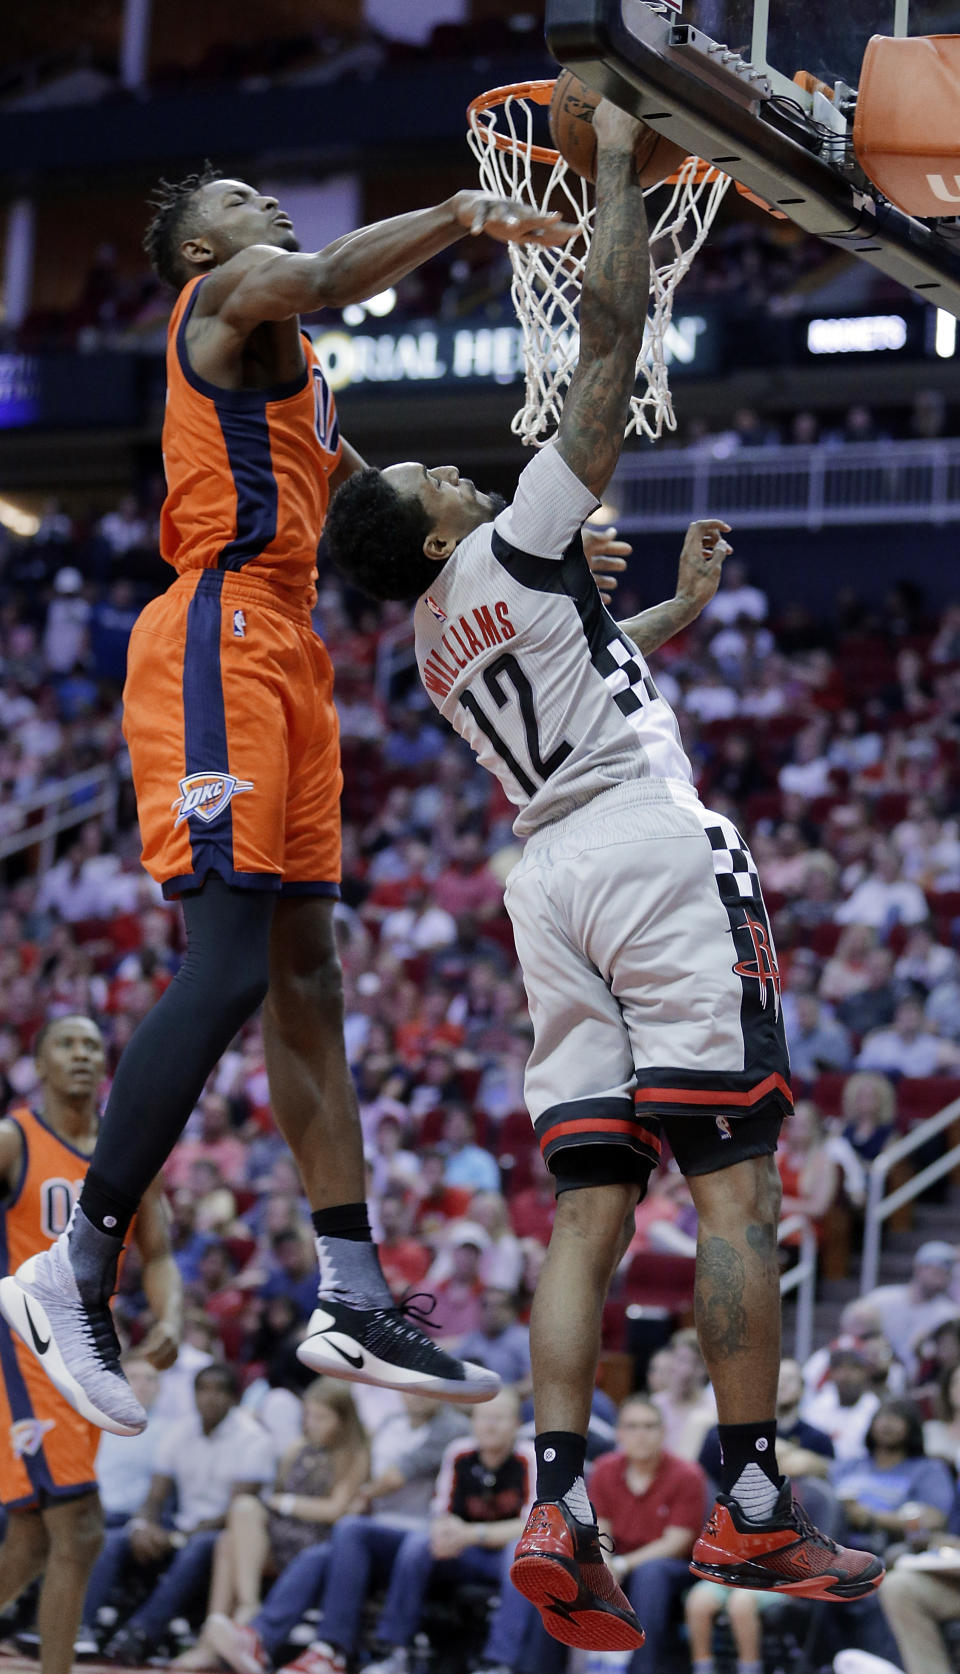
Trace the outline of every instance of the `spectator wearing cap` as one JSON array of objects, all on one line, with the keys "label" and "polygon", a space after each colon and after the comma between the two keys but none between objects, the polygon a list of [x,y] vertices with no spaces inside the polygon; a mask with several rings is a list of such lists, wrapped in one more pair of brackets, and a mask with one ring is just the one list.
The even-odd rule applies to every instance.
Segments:
[{"label": "spectator wearing cap", "polygon": [[450,1259],[450,1275],[433,1286],[437,1304],[430,1318],[430,1331],[442,1339],[458,1339],[482,1328],[483,1316],[481,1301],[484,1289],[480,1275],[481,1256],[488,1247],[489,1241],[482,1227],[469,1221],[461,1221],[453,1226],[448,1234],[447,1249]]},{"label": "spectator wearing cap", "polygon": [[492,1154],[476,1143],[474,1122],[467,1110],[460,1106],[455,1106],[447,1112],[443,1132],[448,1151],[445,1173],[445,1180],[448,1185],[468,1187],[471,1191],[499,1191],[501,1186],[499,1166]]},{"label": "spectator wearing cap", "polygon": [[[858,1297],[846,1305],[840,1315],[840,1336],[853,1338],[870,1365],[872,1388],[879,1398],[903,1393],[906,1387],[906,1374],[884,1333],[879,1313],[870,1302]],[[808,1398],[816,1394],[829,1379],[832,1342],[815,1350],[803,1365],[804,1396]]]},{"label": "spectator wearing cap", "polygon": [[956,1318],[960,1310],[949,1293],[957,1262],[957,1247],[944,1241],[934,1240],[921,1245],[914,1256],[913,1275],[910,1283],[877,1287],[866,1298],[878,1314],[883,1330],[895,1353],[912,1376],[916,1369],[916,1345],[946,1320]]},{"label": "spectator wearing cap", "polygon": [[865,1438],[874,1415],[880,1406],[880,1400],[870,1387],[871,1370],[868,1358],[852,1337],[840,1337],[832,1346],[829,1358],[829,1378],[815,1395],[802,1401],[801,1411],[806,1422],[830,1437],[837,1460],[858,1458],[863,1454]]}]

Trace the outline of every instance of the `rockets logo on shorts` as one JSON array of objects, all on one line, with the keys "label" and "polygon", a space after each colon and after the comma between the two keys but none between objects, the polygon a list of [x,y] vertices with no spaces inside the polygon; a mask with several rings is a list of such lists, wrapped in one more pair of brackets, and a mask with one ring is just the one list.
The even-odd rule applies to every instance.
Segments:
[{"label": "rockets logo on shorts", "polygon": [[41,1450],[45,1436],[56,1427],[54,1421],[34,1418],[14,1422],[10,1428],[10,1441],[14,1457],[34,1456]]},{"label": "rockets logo on shorts", "polygon": [[254,782],[240,780],[229,774],[206,772],[197,772],[179,781],[181,795],[172,802],[171,809],[177,813],[175,827],[190,816],[195,816],[205,823],[212,823],[225,811],[234,796],[254,789]]},{"label": "rockets logo on shorts", "polygon": [[768,1000],[768,986],[773,1001],[775,1018],[779,1016],[781,985],[781,979],[775,951],[768,929],[764,924],[745,911],[744,926],[749,935],[752,946],[753,959],[740,959],[732,969],[739,975],[757,980],[761,988],[760,1003],[765,1007]]},{"label": "rockets logo on shorts", "polygon": [[425,602],[432,614],[438,622],[445,622],[447,619],[446,613],[443,609],[431,595],[425,595]]}]

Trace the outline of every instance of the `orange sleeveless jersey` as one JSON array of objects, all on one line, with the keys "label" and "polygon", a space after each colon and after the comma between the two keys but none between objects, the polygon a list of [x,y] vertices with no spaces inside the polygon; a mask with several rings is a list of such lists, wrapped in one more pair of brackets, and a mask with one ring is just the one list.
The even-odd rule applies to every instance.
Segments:
[{"label": "orange sleeveless jersey", "polygon": [[136,792],[144,866],[170,897],[196,890],[211,870],[236,887],[337,896],[340,876],[339,739],[330,660],[311,623],[318,546],[329,497],[329,480],[341,454],[335,405],[311,344],[304,336],[305,370],[293,383],[266,390],[223,391],[196,376],[186,356],[185,330],[204,275],[182,290],[170,321],[167,357],[168,392],[163,442],[168,491],[161,518],[161,554],[179,572],[177,581],[141,613],[130,640],[123,720]]},{"label": "orange sleeveless jersey", "polygon": [[[24,1508],[73,1496],[96,1488],[95,1459],[101,1432],[78,1415],[57,1392],[32,1354],[0,1318],[0,1501],[6,1507]],[[0,1208],[3,1272],[10,1273],[30,1256],[47,1247],[65,1229],[91,1159],[57,1136],[43,1120],[23,1106],[8,1115],[24,1136],[21,1175],[10,1198]]]},{"label": "orange sleeveless jersey", "polygon": [[265,390],[223,390],[202,379],[191,369],[186,350],[186,326],[205,276],[199,276],[180,291],[169,325],[166,362],[167,398],[162,441],[167,488],[160,529],[161,556],[180,573],[201,569],[239,570],[287,589],[314,588],[316,552],[329,500],[329,477],[338,463],[341,451],[335,403],[309,338],[302,336],[306,368],[297,380]]}]

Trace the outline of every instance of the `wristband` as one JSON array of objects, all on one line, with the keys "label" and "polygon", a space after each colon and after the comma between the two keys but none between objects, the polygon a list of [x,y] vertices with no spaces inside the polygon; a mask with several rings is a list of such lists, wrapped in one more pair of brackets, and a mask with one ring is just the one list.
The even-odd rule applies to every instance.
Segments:
[{"label": "wristband", "polygon": [[296,1496],[292,1493],[287,1492],[278,1496],[277,1506],[278,1512],[281,1516],[289,1517],[293,1516],[294,1512]]}]

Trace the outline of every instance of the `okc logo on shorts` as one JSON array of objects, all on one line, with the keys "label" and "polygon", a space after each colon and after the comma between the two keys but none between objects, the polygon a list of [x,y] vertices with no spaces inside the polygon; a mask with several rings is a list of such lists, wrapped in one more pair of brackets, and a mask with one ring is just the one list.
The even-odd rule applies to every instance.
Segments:
[{"label": "okc logo on shorts", "polygon": [[425,602],[428,608],[437,621],[442,623],[447,620],[446,613],[431,595],[425,595]]},{"label": "okc logo on shorts", "polygon": [[20,1458],[26,1456],[33,1457],[41,1450],[44,1438],[55,1426],[54,1421],[32,1418],[15,1422],[11,1425],[10,1432],[11,1447],[15,1457]]},{"label": "okc logo on shorts", "polygon": [[171,808],[178,813],[175,827],[190,816],[196,816],[205,823],[212,823],[224,812],[234,796],[254,789],[254,782],[238,780],[235,776],[219,773],[197,772],[179,781],[181,795],[171,803]]},{"label": "okc logo on shorts", "polygon": [[779,1017],[781,980],[774,947],[767,926],[744,912],[744,926],[750,937],[754,959],[741,959],[732,969],[743,977],[751,977],[758,981],[761,990],[760,999],[761,1006],[765,1007],[768,999],[768,984],[773,1000],[775,1017]]}]

